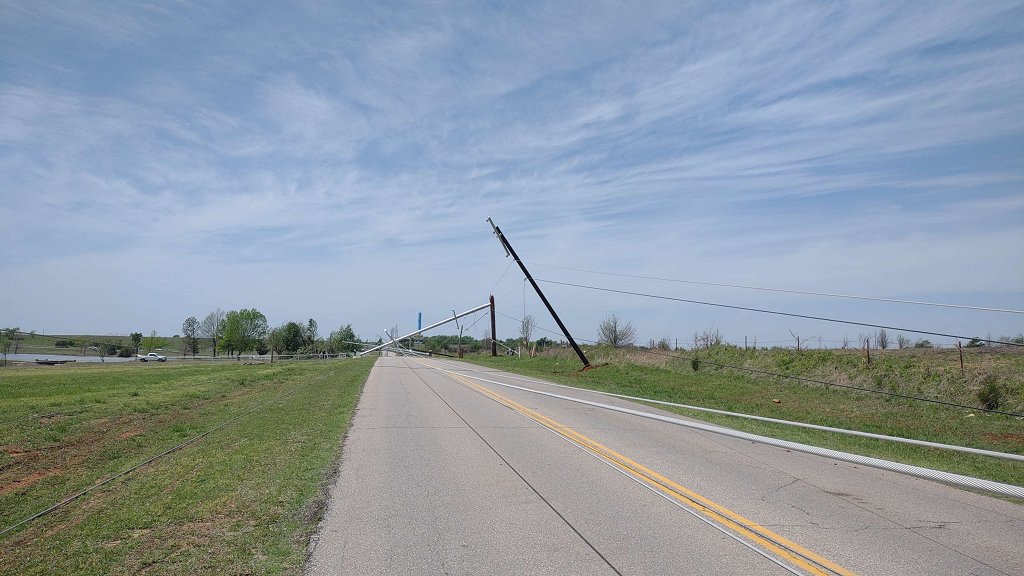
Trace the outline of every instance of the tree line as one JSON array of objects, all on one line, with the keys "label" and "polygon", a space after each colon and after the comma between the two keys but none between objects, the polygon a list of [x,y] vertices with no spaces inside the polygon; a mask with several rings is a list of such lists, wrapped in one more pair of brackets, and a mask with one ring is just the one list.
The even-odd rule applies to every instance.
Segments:
[{"label": "tree line", "polygon": [[255,308],[226,311],[217,308],[200,321],[197,317],[191,316],[184,320],[182,327],[182,351],[194,355],[198,353],[200,340],[203,339],[211,343],[213,357],[219,354],[236,355],[252,352],[262,355],[272,352],[278,354],[335,354],[353,352],[359,349],[359,339],[352,329],[351,324],[347,324],[332,332],[325,338],[320,336],[317,323],[312,317],[305,323],[289,321],[271,329],[265,315]]}]

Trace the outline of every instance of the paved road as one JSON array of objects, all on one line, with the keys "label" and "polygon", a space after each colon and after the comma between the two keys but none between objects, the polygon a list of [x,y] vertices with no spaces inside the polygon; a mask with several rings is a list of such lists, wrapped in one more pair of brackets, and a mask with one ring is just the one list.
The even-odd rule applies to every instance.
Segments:
[{"label": "paved road", "polygon": [[[347,440],[339,472],[307,569],[315,574],[1024,574],[1024,505],[956,489],[927,481],[688,429],[683,427],[480,382],[473,376],[525,386],[520,377],[456,362],[381,357],[370,374]],[[657,410],[581,391],[573,396],[649,411]],[[566,394],[542,384],[528,386]]]}]

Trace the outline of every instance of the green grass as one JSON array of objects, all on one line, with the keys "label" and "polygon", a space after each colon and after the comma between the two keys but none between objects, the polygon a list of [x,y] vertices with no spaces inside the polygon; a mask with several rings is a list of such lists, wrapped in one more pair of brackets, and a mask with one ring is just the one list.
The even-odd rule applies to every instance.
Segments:
[{"label": "green grass", "polygon": [[[579,373],[580,363],[571,352],[559,351],[533,358],[470,356],[467,361],[573,386],[659,400],[795,421],[1020,454],[1024,454],[1024,419],[988,414],[973,410],[946,407],[770,377],[760,377],[736,370],[714,369],[705,363],[695,372],[685,352],[687,359],[595,348],[588,351],[592,363],[600,367]],[[683,409],[670,409],[683,415],[745,431],[803,443],[872,456],[1024,486],[1024,463],[793,427]],[[812,377],[828,376],[825,380],[866,384],[888,390],[893,386],[884,380],[878,385],[863,382],[862,368],[856,365],[857,355],[827,351],[737,351],[721,353],[714,361]],[[897,373],[917,394],[936,396],[948,382],[939,377],[933,385],[924,372],[936,373],[936,363],[949,361],[947,357],[931,356],[932,364],[918,358],[914,367]],[[1006,375],[996,382],[1019,396],[1022,355],[1012,355],[1007,359],[987,359],[991,372]],[[890,374],[892,365],[908,364],[906,358],[874,361],[868,372]],[[1019,405],[1020,397],[1010,394],[1010,407]],[[964,392],[956,400],[971,401],[970,393]],[[698,357],[708,359],[709,351],[702,351]]]},{"label": "green grass", "polygon": [[74,493],[256,407],[255,411],[191,445],[107,485],[57,511],[0,537],[0,574],[97,574],[145,572],[149,574],[301,574],[308,540],[317,523],[330,473],[337,461],[343,436],[373,360],[320,361],[255,365],[186,366],[141,364],[10,369],[0,370],[0,530]]},{"label": "green grass", "polygon": [[[49,355],[98,356],[97,350],[89,345],[92,343],[109,343],[131,347],[132,343],[130,335],[58,335],[20,334],[17,352],[21,354]],[[182,356],[182,341],[180,337],[176,338],[172,336],[157,336],[163,342],[161,353],[168,356]],[[200,338],[198,355],[212,355],[212,342],[208,339]],[[60,340],[73,340],[77,345],[69,347],[57,347],[56,342]],[[9,353],[15,354],[15,347],[12,341]],[[140,352],[145,353],[151,351],[143,346]],[[144,345],[149,338],[147,334],[142,341]]]}]

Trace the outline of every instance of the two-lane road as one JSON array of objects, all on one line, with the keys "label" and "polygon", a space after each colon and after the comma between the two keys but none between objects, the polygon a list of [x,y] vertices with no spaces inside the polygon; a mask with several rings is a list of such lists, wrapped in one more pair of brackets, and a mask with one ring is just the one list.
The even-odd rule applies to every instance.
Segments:
[{"label": "two-lane road", "polygon": [[[343,458],[308,568],[317,574],[1024,574],[1024,506],[926,481],[693,430],[674,425],[490,384],[481,379],[567,394],[540,383],[527,383],[520,377],[461,363],[407,358],[381,358],[372,371],[347,438]],[[650,412],[654,409],[580,391],[570,395]]]}]

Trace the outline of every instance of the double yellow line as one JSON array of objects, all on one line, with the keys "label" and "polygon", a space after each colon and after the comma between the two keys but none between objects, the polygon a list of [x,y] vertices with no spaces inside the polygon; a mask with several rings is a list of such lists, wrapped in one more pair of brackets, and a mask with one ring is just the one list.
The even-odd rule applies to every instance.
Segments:
[{"label": "double yellow line", "polygon": [[775,555],[780,559],[815,576],[854,576],[854,573],[782,536],[691,490],[582,434],[477,383],[462,375],[425,364],[444,373],[454,380],[533,420],[597,456],[677,502],[704,515],[736,534],[754,543]]}]

